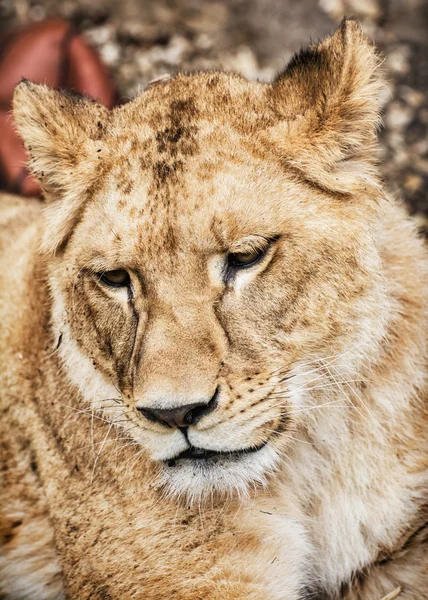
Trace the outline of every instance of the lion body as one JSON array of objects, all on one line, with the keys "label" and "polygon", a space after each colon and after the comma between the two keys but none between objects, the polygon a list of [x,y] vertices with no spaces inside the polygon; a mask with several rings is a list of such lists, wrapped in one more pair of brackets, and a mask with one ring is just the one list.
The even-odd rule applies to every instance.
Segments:
[{"label": "lion body", "polygon": [[[428,253],[400,203],[385,199],[376,177],[372,148],[377,115],[375,57],[351,20],[331,38],[294,60],[283,78],[270,87],[223,74],[184,75],[149,90],[138,99],[110,113],[97,104],[26,83],[17,87],[15,116],[49,204],[4,195],[0,204],[1,258],[0,317],[2,448],[0,594],[8,600],[77,598],[167,600],[303,600],[310,598],[377,600],[399,587],[403,600],[424,600],[428,594],[427,500],[428,488],[427,391]],[[144,417],[140,410],[163,410],[201,398],[216,398],[215,409],[182,432]],[[254,267],[227,270],[223,258],[230,247],[236,256],[252,252],[262,236],[265,244]],[[101,282],[102,273],[126,269],[132,274],[132,286],[114,288]],[[219,453],[212,463],[179,458],[189,445]],[[317,101],[320,71],[332,90]]]}]

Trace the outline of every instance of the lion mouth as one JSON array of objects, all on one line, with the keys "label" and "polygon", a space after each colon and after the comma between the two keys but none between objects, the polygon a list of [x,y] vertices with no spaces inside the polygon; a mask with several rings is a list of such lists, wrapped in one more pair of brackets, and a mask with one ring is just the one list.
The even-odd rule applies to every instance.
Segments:
[{"label": "lion mouth", "polygon": [[222,495],[246,494],[250,487],[267,485],[268,479],[280,463],[280,456],[275,447],[268,439],[258,445],[254,445],[236,450],[221,450],[217,451],[191,445],[172,459],[163,461],[165,466],[160,473],[160,480],[167,493],[178,498],[186,498],[190,502],[205,498],[213,498],[212,494],[217,493]]},{"label": "lion mouth", "polygon": [[183,452],[178,455],[173,459],[166,461],[169,467],[173,467],[176,465],[176,461],[184,459],[185,460],[196,460],[208,462],[218,458],[225,459],[232,459],[237,458],[243,455],[257,452],[267,445],[267,440],[257,446],[250,447],[232,451],[217,451],[191,446]]}]

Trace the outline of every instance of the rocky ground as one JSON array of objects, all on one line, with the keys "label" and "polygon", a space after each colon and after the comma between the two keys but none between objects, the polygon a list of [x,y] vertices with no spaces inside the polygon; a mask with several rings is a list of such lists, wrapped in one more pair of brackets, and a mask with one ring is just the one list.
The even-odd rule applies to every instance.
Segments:
[{"label": "rocky ground", "polygon": [[428,102],[428,0],[290,0],[96,0],[0,0],[0,33],[15,24],[41,20],[48,16],[59,15],[72,20],[99,51],[117,84],[121,98],[129,98],[147,85],[149,81],[167,73],[218,68],[235,70],[247,77],[268,80],[281,70],[294,51],[311,39],[316,39],[330,32],[344,14],[358,16],[366,33],[375,40],[385,57],[384,68],[391,92],[385,99],[384,128],[381,134],[381,156],[383,173],[389,187],[405,199],[411,211],[420,215],[422,226],[428,215]]}]

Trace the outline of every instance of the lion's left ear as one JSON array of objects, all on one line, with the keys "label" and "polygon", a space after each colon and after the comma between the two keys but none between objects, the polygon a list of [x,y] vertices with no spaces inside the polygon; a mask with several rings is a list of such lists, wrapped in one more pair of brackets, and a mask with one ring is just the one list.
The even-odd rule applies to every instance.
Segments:
[{"label": "lion's left ear", "polygon": [[275,111],[280,117],[279,122],[269,130],[268,137],[280,151],[283,161],[303,173],[305,178],[326,189],[346,193],[354,191],[364,183],[364,177],[374,183],[376,158],[375,151],[376,133],[380,123],[381,98],[384,84],[378,73],[380,60],[372,46],[365,39],[357,22],[351,19],[344,19],[334,33],[317,45],[312,45],[295,55],[285,70],[269,88],[269,97]]}]

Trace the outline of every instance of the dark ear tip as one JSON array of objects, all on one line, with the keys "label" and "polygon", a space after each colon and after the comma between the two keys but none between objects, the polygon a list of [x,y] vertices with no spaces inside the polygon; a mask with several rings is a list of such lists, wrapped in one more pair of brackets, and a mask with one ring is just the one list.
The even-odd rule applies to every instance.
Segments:
[{"label": "dark ear tip", "polygon": [[359,21],[353,16],[345,16],[341,21],[336,31],[340,31],[341,33],[346,35],[348,33],[350,34],[355,33],[361,36],[362,32],[362,29]]},{"label": "dark ear tip", "polygon": [[16,86],[17,87],[33,87],[37,85],[37,84],[30,80],[25,77],[22,77],[20,81]]},{"label": "dark ear tip", "polygon": [[21,90],[26,89],[30,89],[36,85],[31,81],[28,79],[24,77],[22,77],[18,84],[15,87],[15,92]]},{"label": "dark ear tip", "polygon": [[349,23],[353,23],[359,26],[359,22],[357,18],[355,16],[351,15],[349,16],[344,16],[341,21],[341,25],[344,24]]}]

